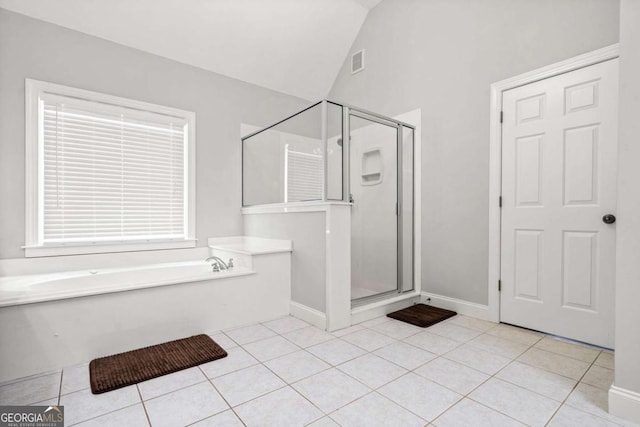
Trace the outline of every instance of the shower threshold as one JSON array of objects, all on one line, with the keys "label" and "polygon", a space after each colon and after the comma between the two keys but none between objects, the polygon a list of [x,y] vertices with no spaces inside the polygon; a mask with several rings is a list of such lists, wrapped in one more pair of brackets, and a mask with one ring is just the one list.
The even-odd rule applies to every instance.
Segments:
[{"label": "shower threshold", "polygon": [[[368,289],[362,288],[352,288],[352,299],[351,304],[352,308],[361,306],[376,302],[394,298],[398,296],[402,295],[402,293],[395,289],[390,291],[379,293],[381,292],[372,291]],[[367,295],[362,295],[357,292],[364,292],[366,291],[371,292]],[[357,289],[356,293],[353,291]]]}]

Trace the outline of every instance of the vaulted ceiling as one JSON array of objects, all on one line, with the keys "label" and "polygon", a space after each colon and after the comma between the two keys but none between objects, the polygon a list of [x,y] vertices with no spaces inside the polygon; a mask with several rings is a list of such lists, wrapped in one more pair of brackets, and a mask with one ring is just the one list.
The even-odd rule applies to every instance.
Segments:
[{"label": "vaulted ceiling", "polygon": [[381,0],[0,0],[0,7],[85,33],[268,88],[310,100],[320,99],[327,95],[367,14]]}]

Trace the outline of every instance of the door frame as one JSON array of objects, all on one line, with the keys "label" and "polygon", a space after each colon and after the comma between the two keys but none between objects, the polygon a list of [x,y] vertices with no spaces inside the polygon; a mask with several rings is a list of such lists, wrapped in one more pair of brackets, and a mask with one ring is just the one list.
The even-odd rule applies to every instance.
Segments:
[{"label": "door frame", "polygon": [[501,208],[500,204],[502,181],[502,124],[501,120],[502,110],[502,98],[503,92],[512,89],[552,77],[620,57],[618,43],[559,62],[490,84],[490,113],[489,206],[488,299],[488,320],[500,322],[500,298],[499,283],[501,272]]},{"label": "door frame", "polygon": [[[369,121],[376,124],[387,126],[396,130],[396,193],[396,285],[395,289],[351,300],[352,307],[360,306],[375,301],[388,298],[402,293],[403,275],[402,267],[403,265],[403,245],[404,239],[403,232],[403,217],[400,213],[403,197],[403,185],[402,178],[403,166],[402,162],[403,160],[402,133],[403,127],[411,128],[414,132],[414,138],[413,145],[415,145],[415,128],[412,126],[404,126],[401,122],[364,112],[357,109],[348,107],[346,113],[348,117],[345,127],[349,135],[347,139],[349,143],[343,145],[348,152],[345,158],[351,160],[351,117],[355,117],[359,119]],[[353,204],[350,199],[352,193],[351,170],[351,163],[349,163],[347,170],[349,177],[343,181],[347,181],[346,190],[343,194],[345,199],[349,198],[349,203]],[[412,263],[416,262],[412,258]],[[415,290],[415,282],[413,288]]]}]

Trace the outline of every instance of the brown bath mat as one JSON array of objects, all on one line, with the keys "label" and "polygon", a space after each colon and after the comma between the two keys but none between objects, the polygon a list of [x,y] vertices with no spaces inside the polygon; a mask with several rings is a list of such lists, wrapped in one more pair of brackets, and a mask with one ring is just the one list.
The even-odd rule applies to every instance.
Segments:
[{"label": "brown bath mat", "polygon": [[398,311],[387,314],[388,317],[408,323],[424,328],[433,325],[456,315],[457,313],[453,311],[440,308],[423,304],[417,304]]},{"label": "brown bath mat", "polygon": [[117,389],[218,359],[227,356],[227,352],[208,336],[203,334],[165,343],[92,360],[89,365],[91,389],[93,394],[98,394]]}]

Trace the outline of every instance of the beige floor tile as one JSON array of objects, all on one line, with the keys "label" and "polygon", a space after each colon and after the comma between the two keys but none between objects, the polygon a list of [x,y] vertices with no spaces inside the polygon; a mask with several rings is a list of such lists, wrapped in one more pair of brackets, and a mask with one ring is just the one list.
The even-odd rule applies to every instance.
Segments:
[{"label": "beige floor tile", "polygon": [[567,405],[563,405],[557,412],[549,423],[548,427],[615,427],[619,425],[571,407]]},{"label": "beige floor tile", "polygon": [[332,332],[333,335],[337,337],[341,337],[345,335],[365,329],[366,328],[358,324],[352,326],[345,328]]},{"label": "beige floor tile", "polygon": [[413,372],[461,394],[466,395],[489,378],[489,375],[481,372],[459,363],[442,357],[440,357],[420,367]]},{"label": "beige floor tile", "polygon": [[316,374],[331,367],[330,365],[316,357],[306,351],[299,351],[294,353],[287,355],[265,362],[265,365],[274,372],[281,378],[287,382],[292,383]]},{"label": "beige floor tile", "polygon": [[461,345],[459,341],[452,340],[426,331],[412,336],[404,340],[405,342],[418,347],[435,354],[439,355],[448,352]]},{"label": "beige floor tile", "polygon": [[197,422],[191,425],[191,427],[244,427],[244,425],[231,409],[225,411],[213,416]]},{"label": "beige floor tile", "polygon": [[373,326],[371,329],[389,336],[396,339],[400,340],[416,334],[423,331],[423,329],[413,325],[395,320],[390,320],[390,321],[381,323]]},{"label": "beige floor tile", "polygon": [[589,346],[569,342],[552,337],[547,336],[538,341],[533,347],[556,353],[583,361],[583,362],[592,363],[600,353],[600,350]]},{"label": "beige floor tile", "polygon": [[309,425],[308,427],[339,427],[339,425],[329,417],[328,416],[322,418],[315,422]]},{"label": "beige floor tile", "polygon": [[614,353],[609,352],[605,351],[602,351],[593,364],[604,367],[611,369],[614,369]]},{"label": "beige floor tile", "polygon": [[236,412],[245,424],[249,427],[255,426],[260,427],[278,427],[282,426],[301,427],[321,418],[324,414],[307,400],[290,387],[285,387],[243,404],[235,408]]},{"label": "beige floor tile", "polygon": [[614,378],[614,370],[595,365],[592,365],[584,376],[581,381],[584,383],[600,388],[608,390],[613,382]]},{"label": "beige floor tile", "polygon": [[366,329],[359,331],[343,336],[342,339],[368,351],[374,351],[382,347],[390,344],[396,341],[396,340],[388,336],[370,329]]},{"label": "beige floor tile", "polygon": [[255,341],[275,336],[276,333],[262,325],[256,324],[233,329],[224,332],[225,334],[238,344],[243,345]]},{"label": "beige floor tile", "polygon": [[89,369],[89,363],[83,363],[83,364],[67,367],[63,369],[62,378],[61,394],[66,394],[88,388],[90,388]]},{"label": "beige floor tile", "polygon": [[468,344],[510,359],[514,359],[526,351],[530,346],[489,334],[483,334],[469,341]]},{"label": "beige floor tile", "polygon": [[57,372],[27,379],[4,385],[0,387],[0,405],[28,405],[53,398],[58,396],[60,389],[61,377],[61,373]]},{"label": "beige floor tile", "polygon": [[242,347],[258,360],[264,362],[300,350],[300,348],[286,339],[280,336],[277,336],[257,341],[245,345]]},{"label": "beige floor tile", "polygon": [[588,363],[584,362],[554,353],[535,348],[531,348],[516,360],[560,375],[579,380],[589,367]]},{"label": "beige floor tile", "polygon": [[433,420],[463,397],[459,394],[424,378],[414,373],[410,373],[382,387],[378,391],[379,393],[415,414],[428,421]]},{"label": "beige floor tile", "polygon": [[359,325],[367,328],[371,328],[372,327],[391,320],[392,319],[386,316],[380,316],[367,321],[362,322],[357,325]]},{"label": "beige floor tile", "polygon": [[227,349],[227,357],[203,364],[199,366],[208,378],[215,378],[259,363],[258,361],[241,347]]},{"label": "beige floor tile", "polygon": [[92,394],[90,389],[86,389],[61,396],[59,404],[65,406],[65,425],[71,425],[97,417],[141,402],[136,386],[135,385],[96,395]]},{"label": "beige floor tile", "polygon": [[335,412],[331,416],[339,425],[346,426],[381,427],[423,427],[427,422],[386,398],[374,392],[367,395],[349,404]]},{"label": "beige floor tile", "polygon": [[565,404],[588,413],[608,420],[615,423],[625,425],[630,425],[630,424],[613,416],[608,413],[608,391],[603,389],[586,384],[580,383],[566,400]]},{"label": "beige floor tile", "polygon": [[437,357],[437,355],[404,342],[398,341],[377,350],[373,353],[396,364],[408,370],[412,370]]},{"label": "beige floor tile", "polygon": [[153,427],[166,427],[183,426],[206,418],[223,411],[229,408],[218,392],[214,389],[212,385],[207,381],[163,395],[145,402],[145,406],[150,420]]},{"label": "beige floor tile", "polygon": [[503,414],[478,403],[469,399],[463,399],[435,420],[432,425],[439,427],[516,427],[520,426],[524,427],[525,425]]},{"label": "beige floor tile", "polygon": [[443,355],[447,359],[453,360],[490,375],[494,374],[507,365],[511,360],[507,358],[497,355],[467,344],[466,344]]},{"label": "beige floor tile", "polygon": [[543,334],[509,325],[504,324],[500,324],[486,332],[489,333],[488,334],[518,342],[530,346],[534,344],[542,338]]},{"label": "beige floor tile", "polygon": [[363,355],[366,354],[366,351],[352,344],[340,339],[335,339],[333,340],[324,342],[320,344],[307,348],[307,351],[321,359],[332,365],[338,365]]},{"label": "beige floor tile", "polygon": [[[149,427],[149,422],[145,410],[142,404],[137,404],[92,419],[75,425],[77,427],[119,427],[123,426],[132,427]],[[65,408],[65,415],[68,409]]]},{"label": "beige floor tile", "polygon": [[334,339],[334,336],[313,326],[294,330],[283,335],[284,337],[300,347],[304,348],[319,344],[320,343]]},{"label": "beige floor tile", "polygon": [[203,373],[198,367],[194,367],[188,369],[169,374],[139,383],[138,387],[143,400],[148,400],[177,390],[189,386],[202,382],[207,381],[207,377]]},{"label": "beige floor tile", "polygon": [[495,378],[492,378],[471,393],[468,397],[530,426],[542,426],[549,420],[561,403],[545,397],[533,392]]},{"label": "beige floor tile", "polygon": [[224,333],[220,331],[219,332],[213,333],[209,335],[214,341],[224,349],[228,351],[231,348],[236,347],[239,345],[237,343],[230,338]]},{"label": "beige floor tile", "polygon": [[217,390],[232,407],[236,406],[285,386],[286,384],[277,376],[263,365],[257,365],[213,379],[212,381]]},{"label": "beige floor tile", "polygon": [[322,372],[293,384],[293,388],[326,413],[332,412],[370,392],[370,389],[358,381],[334,368]]},{"label": "beige floor tile", "polygon": [[467,328],[474,329],[484,332],[498,325],[497,323],[479,319],[473,317],[461,315],[457,315],[447,321],[450,323],[465,327]]},{"label": "beige floor tile", "polygon": [[477,330],[468,328],[451,323],[439,323],[428,328],[427,327],[427,331],[447,338],[462,342],[466,342],[482,334],[482,332]]},{"label": "beige floor tile", "polygon": [[395,364],[373,354],[367,354],[338,366],[338,369],[363,383],[373,389],[375,389],[403,375],[409,371],[396,365]]},{"label": "beige floor tile", "polygon": [[519,362],[515,361],[498,373],[496,377],[558,401],[563,401],[573,389],[577,381],[548,371]]},{"label": "beige floor tile", "polygon": [[287,316],[282,318],[267,322],[262,324],[275,332],[279,334],[283,334],[295,330],[311,326],[309,324],[301,320],[291,316]]},{"label": "beige floor tile", "polygon": [[115,425],[148,426],[150,420],[154,427],[179,425],[210,426],[274,425],[327,427],[359,425],[367,426],[422,425],[441,427],[543,425],[546,421],[551,426],[586,426],[633,425],[608,414],[608,389],[613,379],[614,356],[612,352],[548,336],[521,328],[458,315],[425,330],[382,316],[330,334],[290,316],[209,335],[229,353],[225,358],[100,395],[91,395],[87,363],[65,368],[62,372],[39,375],[0,385],[0,403],[51,405],[65,405],[66,425],[106,426]]},{"label": "beige floor tile", "polygon": [[59,398],[51,398],[53,399],[48,399],[40,402],[36,402],[32,404],[27,405],[30,406],[58,406],[59,404]]}]

